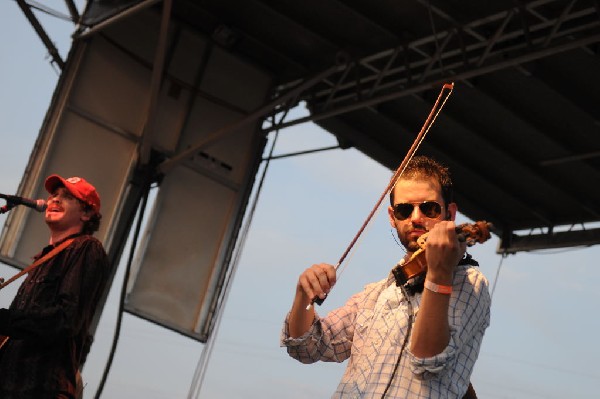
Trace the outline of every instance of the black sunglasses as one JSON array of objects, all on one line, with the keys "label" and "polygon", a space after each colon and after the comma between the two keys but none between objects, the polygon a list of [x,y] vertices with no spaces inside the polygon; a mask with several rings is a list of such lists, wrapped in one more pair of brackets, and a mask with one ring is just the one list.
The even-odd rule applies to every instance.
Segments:
[{"label": "black sunglasses", "polygon": [[414,207],[418,205],[421,212],[428,218],[436,218],[440,215],[442,210],[442,206],[438,203],[434,201],[425,201],[420,203],[400,203],[393,206],[393,211],[394,217],[398,220],[404,220],[410,217],[414,211]]}]

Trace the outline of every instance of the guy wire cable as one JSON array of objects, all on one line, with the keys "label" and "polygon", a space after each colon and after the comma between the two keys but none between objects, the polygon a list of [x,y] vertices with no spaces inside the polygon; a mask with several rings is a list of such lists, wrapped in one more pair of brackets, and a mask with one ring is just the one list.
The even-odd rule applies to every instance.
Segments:
[{"label": "guy wire cable", "polygon": [[[227,276],[223,285],[223,297],[220,306],[224,306],[229,294],[229,287],[232,281],[245,245],[249,231],[263,186],[280,130],[278,128],[275,133],[268,157],[263,159],[265,163],[257,188],[252,199],[246,219],[241,229],[241,233],[235,251],[231,265],[231,269]],[[202,385],[206,371],[208,360],[212,354],[215,338],[222,319],[222,311],[219,311],[216,318],[214,328],[205,345],[193,376],[191,386],[187,398],[190,399],[198,398],[200,394]],[[287,110],[282,117],[282,120],[287,114]]]}]

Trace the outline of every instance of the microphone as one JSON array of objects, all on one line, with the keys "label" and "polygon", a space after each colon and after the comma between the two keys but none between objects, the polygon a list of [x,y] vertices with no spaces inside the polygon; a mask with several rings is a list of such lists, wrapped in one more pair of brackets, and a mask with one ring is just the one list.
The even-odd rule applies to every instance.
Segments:
[{"label": "microphone", "polygon": [[7,208],[10,209],[10,207],[17,205],[23,205],[33,209],[39,212],[44,212],[47,207],[46,201],[42,199],[35,200],[17,196],[12,195],[0,194],[0,198],[6,199],[7,203]]}]

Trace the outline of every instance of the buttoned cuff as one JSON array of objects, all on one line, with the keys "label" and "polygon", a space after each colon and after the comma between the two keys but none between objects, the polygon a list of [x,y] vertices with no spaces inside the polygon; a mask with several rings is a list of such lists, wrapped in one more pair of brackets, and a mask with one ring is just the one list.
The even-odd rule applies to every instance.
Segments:
[{"label": "buttoned cuff", "polygon": [[451,334],[448,346],[440,353],[432,357],[422,358],[417,357],[409,350],[408,352],[413,373],[418,377],[425,380],[436,378],[445,373],[456,356],[456,346]]}]

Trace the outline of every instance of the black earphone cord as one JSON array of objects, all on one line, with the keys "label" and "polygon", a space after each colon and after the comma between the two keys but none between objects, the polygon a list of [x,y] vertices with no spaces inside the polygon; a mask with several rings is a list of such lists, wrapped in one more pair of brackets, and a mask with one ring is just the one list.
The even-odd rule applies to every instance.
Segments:
[{"label": "black earphone cord", "polygon": [[409,312],[409,317],[408,321],[407,332],[395,365],[389,381],[381,397],[383,399],[386,395],[388,391],[391,386],[394,379],[401,360],[402,356],[410,337],[412,331],[412,327],[414,316],[414,310],[409,296],[404,286],[400,286],[402,292],[405,299],[406,299]]}]

